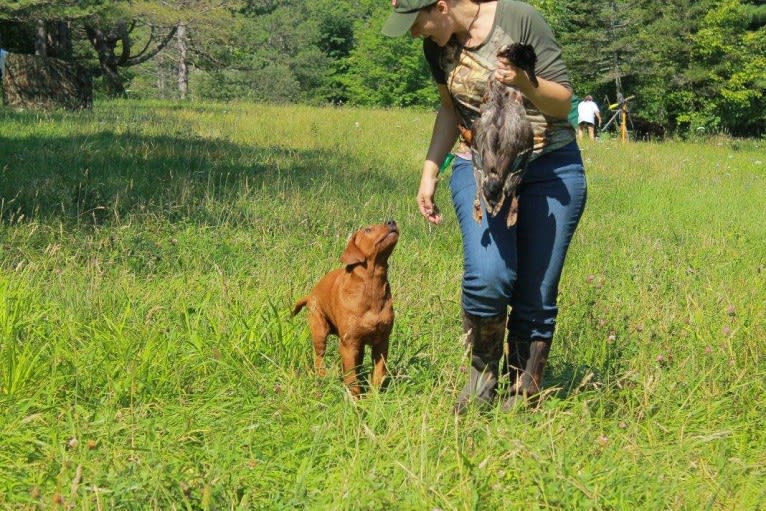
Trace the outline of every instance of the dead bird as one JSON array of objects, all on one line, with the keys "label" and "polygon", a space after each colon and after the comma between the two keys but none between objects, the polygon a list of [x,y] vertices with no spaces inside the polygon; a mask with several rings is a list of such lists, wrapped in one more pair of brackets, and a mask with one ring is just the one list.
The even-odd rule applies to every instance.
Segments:
[{"label": "dead bird", "polygon": [[[510,197],[511,203],[506,221],[508,228],[516,223],[518,212],[518,200],[516,196],[516,189],[520,183],[533,150],[534,140],[532,126],[526,115],[523,96],[520,91],[491,77],[487,86],[480,110],[480,116],[473,123],[469,137],[474,159],[474,174],[477,185],[477,195],[474,202],[473,215],[477,223],[482,221],[481,198],[483,198],[487,212],[494,217],[501,211],[506,200]],[[497,56],[506,58],[514,65],[525,71],[534,87],[539,86],[535,73],[536,55],[531,45],[514,43],[498,49]]]}]

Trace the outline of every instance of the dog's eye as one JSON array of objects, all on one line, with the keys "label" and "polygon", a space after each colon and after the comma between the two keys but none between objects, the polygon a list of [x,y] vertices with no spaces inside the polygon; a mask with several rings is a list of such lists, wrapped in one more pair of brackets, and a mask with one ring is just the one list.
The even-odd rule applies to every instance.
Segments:
[{"label": "dog's eye", "polygon": [[368,227],[364,229],[365,234],[366,233],[370,233],[371,232],[371,228]]}]

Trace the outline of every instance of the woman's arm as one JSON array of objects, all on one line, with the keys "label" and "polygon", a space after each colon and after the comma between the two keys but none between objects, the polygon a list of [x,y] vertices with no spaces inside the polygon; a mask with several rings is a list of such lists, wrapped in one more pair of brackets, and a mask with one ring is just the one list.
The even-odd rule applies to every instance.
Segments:
[{"label": "woman's arm", "polygon": [[437,185],[439,169],[447,154],[456,141],[458,136],[457,119],[451,97],[445,85],[439,84],[438,89],[441,104],[435,120],[430,144],[423,167],[420,184],[417,196],[417,201],[420,212],[429,222],[436,224],[441,223],[441,217],[438,208],[433,201]]}]

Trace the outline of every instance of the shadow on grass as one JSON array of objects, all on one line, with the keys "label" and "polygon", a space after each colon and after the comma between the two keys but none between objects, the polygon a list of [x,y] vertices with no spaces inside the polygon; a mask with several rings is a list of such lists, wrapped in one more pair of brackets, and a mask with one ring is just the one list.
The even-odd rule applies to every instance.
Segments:
[{"label": "shadow on grass", "polygon": [[231,207],[244,192],[276,200],[278,195],[305,194],[312,199],[327,202],[347,200],[367,191],[390,189],[394,184],[388,176],[376,171],[351,154],[325,150],[299,150],[288,147],[258,147],[236,144],[223,140],[209,140],[182,130],[160,136],[149,136],[132,132],[121,133],[105,130],[95,135],[0,137],[0,220],[12,222],[22,218],[43,221],[55,219],[67,223],[103,224],[132,215],[155,215],[171,221],[212,222],[203,210],[213,204]]},{"label": "shadow on grass", "polygon": [[603,388],[620,379],[625,372],[624,361],[632,359],[633,355],[629,355],[615,345],[603,355],[603,359],[589,365],[566,363],[562,365],[555,365],[550,368],[545,376],[544,389],[551,389],[551,394],[557,398],[563,400],[578,394]]}]

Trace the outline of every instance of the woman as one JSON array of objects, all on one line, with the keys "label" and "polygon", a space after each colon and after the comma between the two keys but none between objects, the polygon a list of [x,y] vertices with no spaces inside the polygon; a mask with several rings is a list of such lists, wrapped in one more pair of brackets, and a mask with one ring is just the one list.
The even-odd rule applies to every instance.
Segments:
[{"label": "woman", "polygon": [[[507,322],[508,348],[505,367],[511,377],[509,397],[502,404],[506,410],[538,393],[555,329],[558,286],[567,249],[583,211],[586,198],[586,181],[574,130],[568,121],[572,92],[567,70],[552,31],[539,13],[528,4],[510,0],[393,0],[394,11],[383,26],[384,35],[422,37],[425,54],[441,100],[416,199],[421,213],[431,223],[438,224],[442,220],[434,200],[440,164],[458,141],[450,188],[463,239],[464,271],[462,286],[463,324],[472,349],[470,378],[459,397],[456,409],[461,414],[472,400],[484,405],[494,401]],[[507,228],[505,211],[492,218],[484,211],[480,224],[474,220],[472,210],[476,192],[470,149],[461,134],[474,123],[489,79],[517,88],[525,97],[524,106],[534,131],[534,154],[518,190],[518,222]],[[533,87],[527,74],[504,59],[497,57],[497,49],[514,41],[532,45],[537,56],[536,74],[540,86]]]}]

